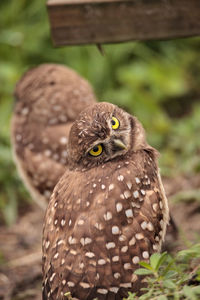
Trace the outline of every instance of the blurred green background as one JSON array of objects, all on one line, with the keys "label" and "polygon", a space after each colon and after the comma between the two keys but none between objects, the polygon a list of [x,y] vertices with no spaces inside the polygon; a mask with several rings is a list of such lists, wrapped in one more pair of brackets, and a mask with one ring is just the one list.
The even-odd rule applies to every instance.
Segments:
[{"label": "blurred green background", "polygon": [[136,42],[104,46],[106,55],[102,56],[95,46],[70,47],[54,48],[51,41],[48,19],[44,0],[29,1],[25,0],[16,1],[6,0],[0,0],[0,7],[0,218],[0,222],[10,224],[16,220],[18,213],[26,209],[30,198],[18,177],[15,167],[12,161],[10,142],[10,119],[12,114],[13,100],[13,91],[16,83],[27,69],[45,62],[61,63],[72,67],[91,82],[98,98],[105,101],[110,101],[119,105],[138,117],[146,129],[149,143],[161,152],[160,163],[162,174],[171,177],[182,175],[192,176],[200,170],[200,42],[200,38],[182,39],[170,41]]}]

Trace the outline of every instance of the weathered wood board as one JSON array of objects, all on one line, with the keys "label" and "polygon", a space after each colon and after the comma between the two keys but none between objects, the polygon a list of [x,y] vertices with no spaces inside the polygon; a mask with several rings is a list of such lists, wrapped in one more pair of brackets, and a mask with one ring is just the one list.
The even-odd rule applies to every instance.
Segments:
[{"label": "weathered wood board", "polygon": [[50,20],[52,37],[53,41],[56,46],[67,45],[100,43],[110,43],[123,42],[133,40],[171,39],[179,37],[183,37],[196,36],[200,35],[200,0],[48,0],[47,3],[48,12]]}]

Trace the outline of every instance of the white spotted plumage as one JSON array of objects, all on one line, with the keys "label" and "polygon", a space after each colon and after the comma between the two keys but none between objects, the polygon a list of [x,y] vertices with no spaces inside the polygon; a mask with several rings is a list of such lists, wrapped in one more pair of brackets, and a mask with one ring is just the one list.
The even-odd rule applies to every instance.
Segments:
[{"label": "white spotted plumage", "polygon": [[[71,157],[71,165],[60,180],[55,189],[46,214],[43,237],[44,241],[43,253],[44,285],[43,300],[56,300],[59,295],[70,292],[73,297],[83,300],[96,298],[105,299],[111,299],[127,297],[129,291],[135,292],[144,285],[140,278],[132,274],[139,266],[139,262],[143,260],[148,261],[151,254],[159,250],[165,233],[168,220],[168,210],[167,203],[158,173],[158,169],[156,161],[156,151],[146,143],[143,129],[137,119],[129,115],[115,106],[107,103],[99,103],[83,112],[73,126],[69,138],[69,157]],[[104,151],[102,155],[95,157],[87,156],[87,150],[100,142]],[[123,133],[111,129],[110,120],[113,114],[119,118]],[[59,239],[64,241],[57,249],[53,247]],[[69,285],[61,285],[60,278],[73,284]],[[52,260],[56,253],[60,253],[56,260]],[[54,221],[48,224],[49,218]],[[120,145],[127,149],[119,149]],[[55,272],[52,282],[49,282]],[[49,243],[46,250],[45,243]],[[117,145],[115,150],[113,143]],[[68,225],[71,219],[71,226]],[[64,226],[62,220],[66,222]]]}]

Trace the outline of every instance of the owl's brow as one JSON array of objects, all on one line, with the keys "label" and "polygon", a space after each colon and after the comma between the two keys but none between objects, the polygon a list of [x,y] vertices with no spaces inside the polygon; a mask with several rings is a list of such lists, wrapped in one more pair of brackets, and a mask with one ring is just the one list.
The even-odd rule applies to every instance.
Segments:
[{"label": "owl's brow", "polygon": [[[91,123],[91,127],[92,131],[95,127],[99,129],[108,129],[106,128],[107,126],[107,118],[105,118],[104,114],[101,114],[101,115],[97,113],[96,115],[97,119],[95,117],[92,124]],[[97,120],[98,119],[100,120]]]},{"label": "owl's brow", "polygon": [[94,119],[96,120],[99,119],[105,119],[105,120],[109,117],[111,117],[113,113],[111,112],[96,112]]},{"label": "owl's brow", "polygon": [[79,135],[83,135],[81,134],[86,133],[87,135],[88,131],[87,129],[82,129],[79,134]]}]

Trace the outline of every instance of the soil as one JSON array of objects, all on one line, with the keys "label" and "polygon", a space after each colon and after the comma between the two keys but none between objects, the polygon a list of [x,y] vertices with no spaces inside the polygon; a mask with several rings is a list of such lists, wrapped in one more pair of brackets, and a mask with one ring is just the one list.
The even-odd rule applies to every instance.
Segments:
[{"label": "soil", "polygon": [[[42,227],[44,212],[34,204],[30,207],[27,207],[27,212],[22,216],[18,220],[12,227],[0,226],[0,300],[41,300],[41,283],[42,279],[41,264],[41,245]],[[175,252],[188,246],[188,241],[195,241],[200,232],[200,199],[196,199],[192,193],[185,201],[181,201],[184,193],[188,193],[188,191],[200,189],[200,174],[191,178],[183,177],[172,179],[164,179],[165,190],[170,201],[170,211],[174,224],[169,226],[164,248],[171,252]],[[181,191],[182,195],[177,194]]]}]

